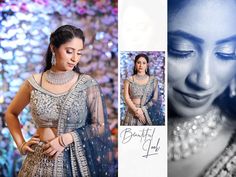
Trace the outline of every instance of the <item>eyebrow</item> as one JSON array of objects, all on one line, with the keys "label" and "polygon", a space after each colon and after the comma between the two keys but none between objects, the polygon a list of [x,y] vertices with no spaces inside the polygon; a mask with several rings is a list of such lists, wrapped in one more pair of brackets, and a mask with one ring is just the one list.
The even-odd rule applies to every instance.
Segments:
[{"label": "eyebrow", "polygon": [[168,32],[168,36],[179,36],[188,40],[193,41],[199,43],[204,43],[204,40],[189,33],[179,30],[175,31]]},{"label": "eyebrow", "polygon": [[[66,47],[66,49],[70,49],[77,50],[71,47]],[[83,49],[78,49],[78,51],[82,51],[84,49],[82,48]]]},{"label": "eyebrow", "polygon": [[[181,30],[176,30],[178,31],[174,31],[168,32],[168,36],[170,35],[171,37],[171,35],[175,36],[179,36],[192,41],[199,43],[204,43],[204,40],[189,33],[185,32]],[[215,42],[216,45],[225,43],[229,42],[233,42],[234,40],[236,43],[236,35],[233,35],[224,39],[221,39]]]},{"label": "eyebrow", "polygon": [[224,39],[220,40],[217,41],[216,44],[220,44],[230,42],[236,41],[236,35],[233,35]]}]

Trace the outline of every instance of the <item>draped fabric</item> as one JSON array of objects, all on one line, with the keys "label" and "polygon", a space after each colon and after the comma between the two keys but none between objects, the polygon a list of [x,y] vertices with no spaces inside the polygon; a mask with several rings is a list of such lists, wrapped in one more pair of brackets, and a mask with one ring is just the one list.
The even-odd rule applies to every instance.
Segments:
[{"label": "draped fabric", "polygon": [[236,175],[236,131],[235,131],[231,138],[228,145],[225,149],[215,160],[210,166],[206,168],[206,170],[202,176],[203,177],[235,177]]},{"label": "draped fabric", "polygon": [[[146,124],[144,125],[159,125],[163,122],[161,117],[160,116],[160,103],[158,100],[158,83],[157,78],[156,80],[154,76],[150,76],[148,83],[146,85],[142,85],[145,87],[141,87],[132,80],[128,79],[124,82],[129,82],[129,94],[131,98],[136,96],[141,90],[142,94],[141,99],[141,103],[140,105],[136,105],[136,107],[141,108],[143,112],[146,119]],[[135,118],[134,112],[127,106],[126,113],[123,125],[143,125],[139,120],[136,116]]]},{"label": "draped fabric", "polygon": [[[72,132],[74,142],[67,146],[65,149],[54,162],[52,168],[52,176],[60,177],[67,177],[71,176],[75,177],[108,177],[115,176],[115,170],[113,167],[113,162],[112,145],[110,137],[110,133],[107,120],[107,113],[102,94],[98,83],[88,75],[81,75],[73,88],[63,98],[64,100],[60,108],[57,129],[58,127],[58,135],[69,132]],[[26,175],[25,166],[35,158],[36,154],[30,153],[23,164],[21,172],[22,176]],[[42,95],[49,94],[38,85],[31,78],[29,81],[36,91],[40,91]],[[38,163],[30,167],[31,169],[35,168],[39,168],[43,171],[40,165],[45,163],[45,157],[42,156]],[[27,176],[46,176],[32,173]],[[49,97],[40,97],[43,98],[49,98],[54,95],[50,95]],[[38,116],[33,118],[37,120]],[[31,99],[35,99],[33,96]],[[56,111],[52,109],[51,111]]]}]

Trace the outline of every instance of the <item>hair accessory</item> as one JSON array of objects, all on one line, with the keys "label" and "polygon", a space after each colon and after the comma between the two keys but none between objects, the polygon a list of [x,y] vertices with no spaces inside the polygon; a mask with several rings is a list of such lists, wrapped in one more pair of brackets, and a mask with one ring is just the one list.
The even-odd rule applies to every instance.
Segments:
[{"label": "hair accessory", "polygon": [[65,84],[69,82],[74,78],[75,72],[71,70],[70,71],[60,72],[53,72],[52,70],[48,70],[47,72],[46,70],[46,79],[49,83],[57,85],[60,85]]},{"label": "hair accessory", "polygon": [[186,158],[193,154],[194,154],[199,151],[206,145],[208,141],[216,137],[222,128],[224,123],[224,118],[220,111],[218,107],[213,107],[209,112],[203,115],[200,115],[195,117],[188,121],[184,121],[180,123],[175,121],[175,120],[179,118],[171,119],[169,119],[168,136],[169,137],[168,144],[168,160],[175,161],[181,159]]},{"label": "hair accessory", "polygon": [[51,62],[52,66],[55,65],[56,65],[56,59],[54,51],[52,54]]}]

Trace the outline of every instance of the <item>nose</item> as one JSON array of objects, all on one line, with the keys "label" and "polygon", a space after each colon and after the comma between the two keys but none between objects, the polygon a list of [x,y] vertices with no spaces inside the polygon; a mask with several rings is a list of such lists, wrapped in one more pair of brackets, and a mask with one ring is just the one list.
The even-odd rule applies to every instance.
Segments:
[{"label": "nose", "polygon": [[191,73],[188,76],[186,80],[187,84],[192,88],[196,90],[208,90],[212,88],[214,83],[214,72],[213,74],[214,68],[214,62],[213,57],[209,51],[208,53],[204,53],[197,59],[196,64],[193,68]]},{"label": "nose", "polygon": [[78,59],[76,55],[75,53],[71,58],[72,61],[75,62],[79,62],[77,61]]}]

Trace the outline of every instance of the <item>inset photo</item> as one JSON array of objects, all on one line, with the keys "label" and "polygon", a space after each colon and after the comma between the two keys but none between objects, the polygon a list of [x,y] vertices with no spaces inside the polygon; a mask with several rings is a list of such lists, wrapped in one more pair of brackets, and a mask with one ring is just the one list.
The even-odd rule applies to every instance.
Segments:
[{"label": "inset photo", "polygon": [[126,51],[120,53],[120,118],[120,125],[131,126],[158,125],[165,125],[165,73],[165,52],[161,51],[150,51],[146,52],[136,51]]}]

